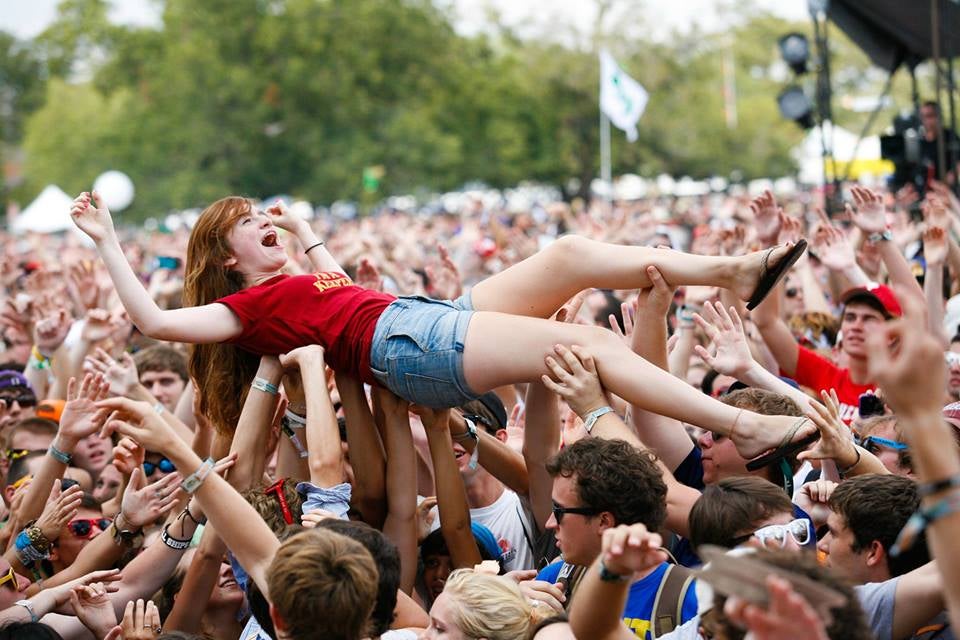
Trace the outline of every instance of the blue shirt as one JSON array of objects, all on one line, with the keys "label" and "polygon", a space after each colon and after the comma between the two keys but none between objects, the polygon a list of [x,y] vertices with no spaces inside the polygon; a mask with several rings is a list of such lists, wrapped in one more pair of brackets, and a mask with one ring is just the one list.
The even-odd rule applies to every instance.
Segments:
[{"label": "blue shirt", "polygon": [[[622,617],[625,625],[639,638],[646,640],[653,640],[652,629],[653,604],[669,563],[664,562],[647,576],[631,584],[627,601]],[[676,622],[677,626],[697,616],[697,600],[695,590],[695,581],[692,581],[686,592],[681,612],[682,619]],[[542,569],[536,579],[554,583],[563,564],[561,559]]]}]

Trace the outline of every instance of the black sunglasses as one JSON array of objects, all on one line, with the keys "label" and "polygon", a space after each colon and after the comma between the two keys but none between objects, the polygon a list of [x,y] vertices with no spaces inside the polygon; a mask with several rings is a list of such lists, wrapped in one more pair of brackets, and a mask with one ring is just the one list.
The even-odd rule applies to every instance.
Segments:
[{"label": "black sunglasses", "polygon": [[563,507],[554,502],[553,501],[552,510],[555,519],[558,525],[561,523],[564,515],[568,513],[578,515],[591,516],[595,516],[602,513],[602,509],[583,507]]},{"label": "black sunglasses", "polygon": [[176,468],[170,460],[164,457],[162,458],[156,463],[145,461],[143,463],[143,469],[146,476],[150,477],[156,472],[157,468],[164,473],[170,473],[176,471]]},{"label": "black sunglasses", "polygon": [[6,403],[8,407],[15,402],[18,403],[21,408],[27,408],[36,406],[37,402],[36,396],[32,393],[28,392],[22,393],[0,395],[0,400]]}]

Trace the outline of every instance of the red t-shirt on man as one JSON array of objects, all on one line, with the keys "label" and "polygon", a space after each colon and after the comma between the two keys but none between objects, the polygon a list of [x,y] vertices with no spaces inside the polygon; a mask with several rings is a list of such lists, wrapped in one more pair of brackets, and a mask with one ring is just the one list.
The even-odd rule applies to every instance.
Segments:
[{"label": "red t-shirt on man", "polygon": [[794,378],[801,385],[812,389],[817,392],[835,389],[840,403],[840,417],[847,425],[856,418],[858,414],[860,395],[869,391],[876,391],[876,385],[864,385],[856,384],[851,380],[849,370],[838,366],[829,360],[804,347],[798,346],[798,355],[797,366]]},{"label": "red t-shirt on man", "polygon": [[325,348],[325,360],[334,370],[357,375],[364,383],[375,383],[370,370],[370,348],[377,321],[386,307],[395,300],[394,296],[354,285],[346,275],[336,272],[322,272],[312,275],[278,275],[260,284],[217,300],[232,310],[240,320],[243,328],[242,333],[230,342],[259,355],[279,355],[301,346],[319,344]]}]

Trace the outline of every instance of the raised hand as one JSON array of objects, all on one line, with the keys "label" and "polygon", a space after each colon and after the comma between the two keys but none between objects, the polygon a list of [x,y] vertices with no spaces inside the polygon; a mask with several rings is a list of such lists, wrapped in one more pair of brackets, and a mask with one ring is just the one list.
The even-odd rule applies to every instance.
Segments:
[{"label": "raised hand", "polygon": [[437,506],[437,498],[434,496],[425,498],[417,505],[416,514],[418,545],[430,534],[433,523],[436,518],[436,513],[433,508]]},{"label": "raised hand", "polygon": [[70,603],[74,614],[96,638],[105,638],[117,624],[116,616],[113,605],[109,597],[107,587],[101,582],[96,582],[89,585],[77,585],[70,591]]},{"label": "raised hand", "polygon": [[110,393],[117,395],[127,395],[140,382],[134,359],[126,352],[121,355],[119,360],[115,360],[103,348],[97,348],[93,354],[87,356],[84,361],[84,369],[101,374],[108,383]]},{"label": "raised hand", "polygon": [[382,275],[374,262],[367,258],[362,258],[357,269],[355,284],[364,288],[382,292],[384,289],[384,283]]},{"label": "raised hand", "polygon": [[131,477],[135,469],[141,468],[145,458],[145,449],[131,438],[127,437],[122,437],[114,448],[113,453],[113,464],[124,476]]},{"label": "raised hand", "polygon": [[853,187],[851,191],[856,208],[852,209],[846,204],[846,208],[852,222],[867,234],[882,233],[886,228],[886,211],[883,196],[863,187]]},{"label": "raised hand", "polygon": [[301,217],[291,212],[283,201],[277,200],[274,204],[268,207],[265,211],[271,218],[274,225],[282,229],[295,235],[308,223]]},{"label": "raised hand", "polygon": [[[803,224],[800,220],[785,214],[781,214],[781,227],[777,241],[778,244],[796,244],[803,236]],[[802,259],[806,257],[805,253]]]},{"label": "raised hand", "polygon": [[933,194],[929,194],[922,204],[921,209],[924,220],[928,226],[935,226],[948,229],[951,225],[951,218],[945,202],[938,196]]},{"label": "raised hand", "polygon": [[83,192],[75,198],[70,213],[74,223],[96,243],[100,243],[111,238],[115,237],[115,233],[112,218],[108,209],[97,192],[93,192],[91,200],[91,193]]},{"label": "raised hand", "polygon": [[[657,317],[662,318],[667,314],[673,301],[675,288],[668,283],[656,267],[650,265],[646,270],[647,275],[651,282],[651,286],[640,290],[636,302],[637,314],[650,314]],[[631,332],[627,332],[628,337]]]},{"label": "raised hand", "polygon": [[67,401],[64,407],[60,422],[59,436],[75,444],[95,432],[100,428],[108,412],[96,404],[106,397],[109,387],[101,375],[87,373],[79,384],[74,377],[69,380],[67,388]]},{"label": "raised hand", "polygon": [[159,612],[153,601],[139,599],[127,603],[121,624],[117,626],[103,640],[155,640],[162,630]]},{"label": "raised hand", "polygon": [[92,309],[87,312],[85,317],[83,329],[80,336],[87,342],[95,343],[110,337],[117,328],[119,322],[117,318],[112,317],[110,313],[103,309]]},{"label": "raised hand", "polygon": [[68,280],[71,286],[70,291],[77,303],[79,308],[83,310],[95,309],[98,305],[100,292],[96,277],[93,262],[88,260],[82,260],[70,265],[68,272]]},{"label": "raised hand", "polygon": [[814,400],[810,399],[810,406],[814,409],[806,411],[806,415],[817,427],[822,437],[810,449],[800,452],[797,456],[797,460],[811,460],[832,459],[836,461],[839,467],[846,467],[855,462],[857,456],[851,433],[840,417],[840,404],[835,390],[831,389],[829,393],[821,391],[822,404]]},{"label": "raised hand", "polygon": [[667,559],[666,553],[661,550],[662,540],[659,534],[648,531],[643,524],[633,524],[614,527],[603,532],[601,557],[604,566],[612,573],[627,576],[653,568]]},{"label": "raised hand", "polygon": [[65,491],[61,492],[60,487],[60,479],[56,479],[43,511],[35,524],[43,533],[46,538],[52,542],[59,538],[64,526],[75,517],[80,507],[83,496],[83,492],[78,485],[72,486]]},{"label": "raised hand", "polygon": [[442,245],[437,246],[441,258],[426,265],[425,269],[428,277],[428,290],[430,294],[442,299],[452,300],[462,295],[462,284],[459,270],[450,257],[446,248]]},{"label": "raised hand", "polygon": [[556,345],[555,350],[556,357],[547,354],[545,361],[550,374],[541,376],[541,380],[547,389],[559,395],[579,417],[583,418],[594,410],[610,404],[599,378],[593,356],[582,347],[575,345],[568,349],[562,345]]},{"label": "raised hand", "polygon": [[285,354],[280,355],[280,364],[285,369],[291,369],[295,368],[300,369],[309,365],[316,365],[323,366],[324,362],[324,348],[318,345],[314,344],[295,349]]},{"label": "raised hand", "polygon": [[179,484],[182,479],[179,473],[172,473],[151,484],[147,485],[143,471],[139,467],[134,469],[123,495],[120,514],[124,522],[125,528],[137,530],[153,522],[173,509],[179,498]]},{"label": "raised hand", "polygon": [[841,230],[828,223],[820,226],[814,235],[813,242],[816,255],[824,266],[833,271],[843,272],[856,264],[855,250]]},{"label": "raised hand", "polygon": [[576,294],[561,307],[555,314],[553,319],[559,322],[572,323],[576,323],[576,318],[585,299],[592,291],[592,289],[586,289]]},{"label": "raised hand", "polygon": [[928,268],[933,267],[942,267],[946,260],[948,253],[947,233],[943,227],[937,226],[932,226],[925,229],[922,235],[923,241],[923,254]]},{"label": "raised hand", "polygon": [[712,342],[713,354],[701,345],[694,345],[694,351],[708,366],[725,375],[736,377],[742,376],[754,363],[745,334],[741,318],[732,306],[728,312],[720,301],[712,304],[708,302],[703,307],[705,318],[699,314],[694,314],[694,320]]},{"label": "raised hand", "polygon": [[169,451],[172,445],[181,441],[176,433],[152,406],[146,402],[132,400],[122,397],[102,399],[95,406],[112,413],[101,430],[101,437],[108,437],[115,433],[130,437],[147,450],[165,453]]},{"label": "raised hand", "polygon": [[55,352],[65,340],[73,324],[73,319],[66,309],[60,307],[42,315],[38,318],[34,328],[34,343],[41,354],[49,356]]},{"label": "raised hand", "polygon": [[782,221],[781,215],[782,211],[778,206],[772,193],[768,190],[751,202],[750,208],[754,215],[754,226],[759,241],[766,246],[776,244]]},{"label": "raised hand", "polygon": [[882,327],[868,335],[866,340],[871,356],[868,360],[868,371],[870,379],[875,380],[883,391],[885,400],[899,416],[911,416],[920,413],[927,414],[939,412],[942,405],[943,390],[946,380],[946,366],[941,343],[927,328],[925,301],[911,289],[896,287],[895,291],[903,310],[901,318],[884,323]]},{"label": "raised hand", "polygon": [[535,607],[540,606],[548,606],[555,614],[562,614],[564,611],[564,604],[566,601],[566,597],[562,589],[553,583],[535,579],[518,581],[519,588],[530,604]]}]

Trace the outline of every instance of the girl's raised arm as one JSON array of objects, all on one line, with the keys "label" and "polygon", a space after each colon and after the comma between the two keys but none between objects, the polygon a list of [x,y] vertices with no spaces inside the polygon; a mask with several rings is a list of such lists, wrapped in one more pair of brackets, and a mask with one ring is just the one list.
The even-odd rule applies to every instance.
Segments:
[{"label": "girl's raised arm", "polygon": [[91,204],[91,193],[83,192],[75,199],[71,212],[71,216],[76,225],[93,240],[125,308],[132,321],[143,334],[156,339],[192,343],[206,343],[223,342],[240,334],[243,329],[240,321],[225,305],[215,304],[171,310],[161,310],[151,297],[127,261],[115,232],[111,215],[98,193],[93,192],[92,197],[97,206]]}]

